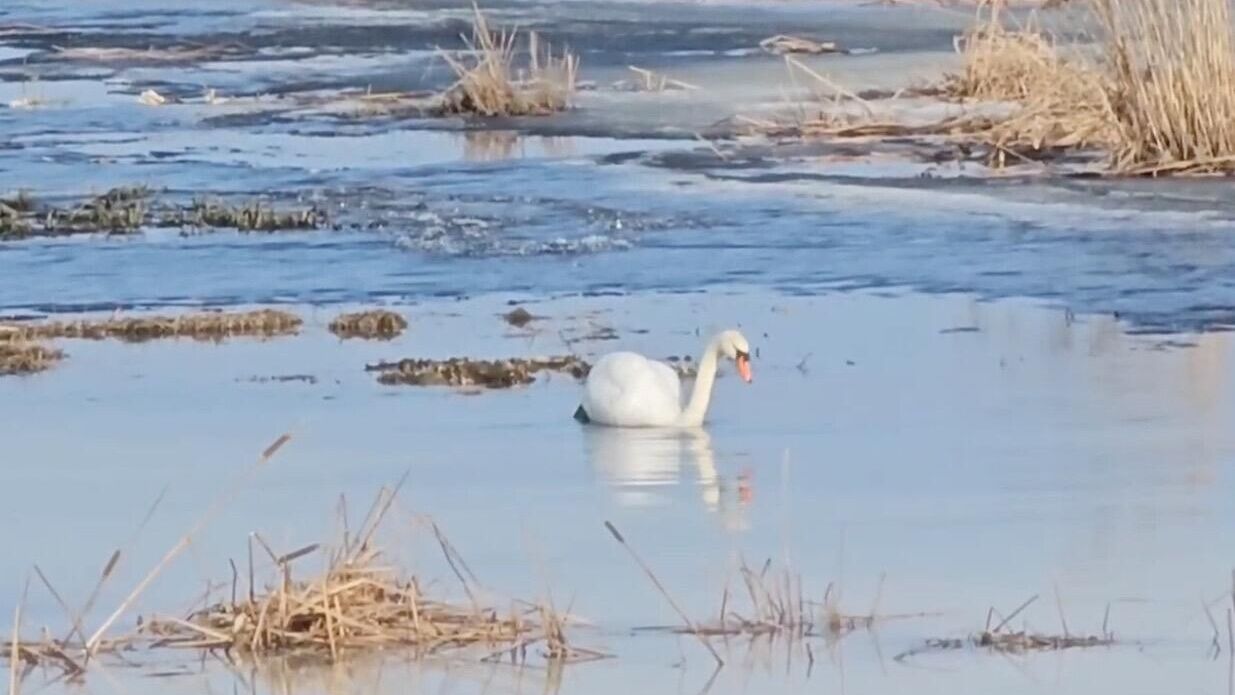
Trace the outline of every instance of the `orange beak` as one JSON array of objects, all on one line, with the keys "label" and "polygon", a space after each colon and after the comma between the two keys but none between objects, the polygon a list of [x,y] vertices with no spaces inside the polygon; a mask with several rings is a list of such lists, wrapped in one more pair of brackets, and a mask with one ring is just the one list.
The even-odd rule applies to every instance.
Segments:
[{"label": "orange beak", "polygon": [[750,364],[749,357],[740,354],[736,359],[736,364],[737,370],[742,379],[747,383],[752,383],[753,379],[753,376]]}]

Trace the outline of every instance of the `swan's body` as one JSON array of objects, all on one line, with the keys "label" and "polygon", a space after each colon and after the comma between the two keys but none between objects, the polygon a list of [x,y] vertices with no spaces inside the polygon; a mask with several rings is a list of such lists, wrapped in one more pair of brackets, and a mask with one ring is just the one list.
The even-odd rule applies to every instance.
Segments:
[{"label": "swan's body", "polygon": [[715,379],[719,358],[723,356],[734,359],[743,378],[750,382],[749,345],[738,331],[725,331],[711,340],[698,363],[698,372],[689,402],[683,407],[681,397],[681,383],[677,372],[669,365],[632,352],[616,352],[605,355],[592,367],[587,379],[581,404],[574,416],[582,422],[624,427],[697,427],[703,424]]}]

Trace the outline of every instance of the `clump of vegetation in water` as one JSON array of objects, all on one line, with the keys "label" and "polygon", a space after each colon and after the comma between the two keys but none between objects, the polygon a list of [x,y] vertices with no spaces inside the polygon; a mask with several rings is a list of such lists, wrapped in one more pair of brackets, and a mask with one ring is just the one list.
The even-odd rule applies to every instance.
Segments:
[{"label": "clump of vegetation in water", "polygon": [[282,230],[313,229],[323,226],[327,221],[324,213],[315,207],[298,210],[280,211],[260,202],[254,202],[242,205],[231,205],[215,200],[198,200],[187,208],[177,210],[163,216],[158,221],[160,226],[207,228],[211,229],[232,228],[246,232],[260,231],[269,232]]},{"label": "clump of vegetation in water", "polygon": [[378,381],[383,384],[395,385],[477,387],[492,389],[508,388],[533,383],[537,373],[544,371],[564,373],[578,379],[585,378],[591,366],[587,362],[575,356],[554,356],[547,357],[486,360],[457,357],[442,360],[430,359],[406,359],[395,362],[385,362],[367,366],[365,370],[378,372]]},{"label": "clump of vegetation in water", "polygon": [[576,89],[579,58],[566,50],[556,57],[548,45],[542,49],[536,32],[529,33],[526,66],[516,66],[516,60],[520,54],[518,32],[513,30],[492,31],[483,12],[475,9],[471,38],[463,39],[473,59],[469,60],[444,52],[440,52],[456,75],[456,82],[442,94],[439,110],[442,114],[475,115],[485,117],[501,117],[545,115],[566,109]]},{"label": "clump of vegetation in water", "polygon": [[[454,546],[432,519],[418,515],[414,523],[431,533],[469,598],[461,602],[442,596],[440,585],[396,564],[380,545],[379,529],[396,502],[398,488],[383,488],[359,527],[350,526],[345,499],[340,499],[340,533],[334,543],[314,543],[280,553],[257,532],[249,534],[247,581],[243,582],[235,562],[230,565],[232,592],[210,592],[192,602],[199,607],[178,618],[171,612],[139,617],[135,630],[117,630],[118,621],[169,562],[180,554],[212,515],[209,511],[164,557],[98,627],[88,630],[76,618],[66,637],[48,632],[23,635],[20,607],[10,636],[0,641],[0,659],[11,659],[11,692],[16,692],[29,673],[45,670],[48,679],[82,681],[93,664],[100,668],[108,662],[141,667],[144,656],[165,657],[168,649],[193,650],[205,656],[219,653],[251,659],[292,655],[336,663],[357,655],[401,648],[410,658],[441,657],[527,664],[540,657],[549,669],[610,656],[572,643],[566,630],[578,621],[558,611],[551,601],[512,601],[505,607],[487,604]],[[284,435],[268,448],[246,475],[265,465],[291,437]],[[121,558],[119,549],[112,554],[95,591],[102,587]],[[297,571],[308,557],[321,559],[322,570],[305,573]],[[49,582],[43,582],[54,598],[64,603]],[[266,577],[257,576],[262,566],[269,569]],[[214,502],[216,507],[230,498],[225,495]]]},{"label": "clump of vegetation in water", "polygon": [[[820,85],[818,114],[801,111],[789,123],[746,118],[756,130],[775,135],[881,138],[900,137],[944,138],[953,142],[987,147],[987,162],[995,166],[1082,155],[1087,163],[1102,164],[1113,175],[1235,174],[1235,35],[1231,34],[1232,14],[1229,0],[1087,0],[1092,21],[1092,43],[1063,40],[1034,20],[1006,19],[1005,2],[993,2],[957,43],[963,67],[942,84],[941,95],[951,100],[984,103],[995,108],[983,111],[972,109],[927,123],[908,123],[895,111],[848,91],[797,60],[786,59],[796,74],[808,75]],[[1084,4],[1049,0],[1042,7]]]},{"label": "clump of vegetation in water", "polygon": [[[921,646],[898,655],[894,659],[901,661],[912,656],[933,652],[957,650],[969,647],[988,650],[1003,654],[1019,654],[1038,651],[1057,651],[1071,649],[1110,646],[1117,644],[1114,633],[1108,629],[1109,607],[1103,622],[1101,635],[1083,634],[1072,634],[1060,607],[1060,619],[1063,632],[1058,634],[1013,630],[1008,628],[1013,619],[1038,599],[1036,595],[1021,604],[992,628],[990,624],[993,617],[999,615],[992,607],[988,613],[987,623],[982,631],[964,638],[930,638]],[[1215,645],[1217,630],[1215,626]]]},{"label": "clump of vegetation in water", "polygon": [[0,323],[0,344],[42,339],[72,338],[97,340],[106,339],[117,339],[129,342],[143,342],[154,339],[183,337],[192,339],[218,341],[230,337],[249,336],[268,337],[295,334],[303,323],[300,317],[285,311],[263,309],[243,312],[201,312],[170,316],[161,315],[99,319],[86,319],[32,323]]},{"label": "clump of vegetation in water", "polygon": [[329,323],[330,332],[343,339],[359,338],[366,339],[389,340],[401,335],[408,326],[407,320],[399,313],[387,310],[372,310],[359,312],[343,313]]},{"label": "clump of vegetation in water", "polygon": [[21,375],[38,373],[49,369],[62,359],[64,355],[61,351],[41,344],[23,341],[12,341],[8,342],[0,342],[0,376],[9,375]]},{"label": "clump of vegetation in water", "polygon": [[203,229],[234,229],[244,232],[270,232],[282,230],[300,230],[320,228],[328,222],[326,213],[316,207],[282,210],[260,201],[234,205],[218,200],[199,199],[188,205],[159,204],[153,191],[145,186],[116,187],[75,206],[63,206],[41,203],[24,193],[10,199],[0,199],[0,239],[9,239],[93,233],[125,234],[134,233],[144,227],[175,227]]}]

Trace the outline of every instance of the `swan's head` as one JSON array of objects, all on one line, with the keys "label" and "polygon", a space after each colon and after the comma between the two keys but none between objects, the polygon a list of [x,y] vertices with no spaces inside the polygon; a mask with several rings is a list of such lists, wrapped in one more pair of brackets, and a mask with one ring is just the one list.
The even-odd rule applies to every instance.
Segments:
[{"label": "swan's head", "polygon": [[753,379],[750,362],[750,345],[746,338],[737,330],[726,330],[720,334],[718,343],[721,354],[730,359],[734,360],[739,374],[746,383],[751,383]]}]

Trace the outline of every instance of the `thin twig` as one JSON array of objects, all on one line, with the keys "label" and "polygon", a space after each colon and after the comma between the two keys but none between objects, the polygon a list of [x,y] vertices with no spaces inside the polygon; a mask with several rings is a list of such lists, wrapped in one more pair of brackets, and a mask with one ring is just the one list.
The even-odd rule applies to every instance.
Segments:
[{"label": "thin twig", "polygon": [[724,661],[706,637],[692,622],[686,614],[674,600],[649,567],[640,557],[611,522],[606,520],[604,524],[611,534],[628,552],[638,565],[644,572],[691,631],[708,650],[717,662],[718,667],[724,665]]}]

